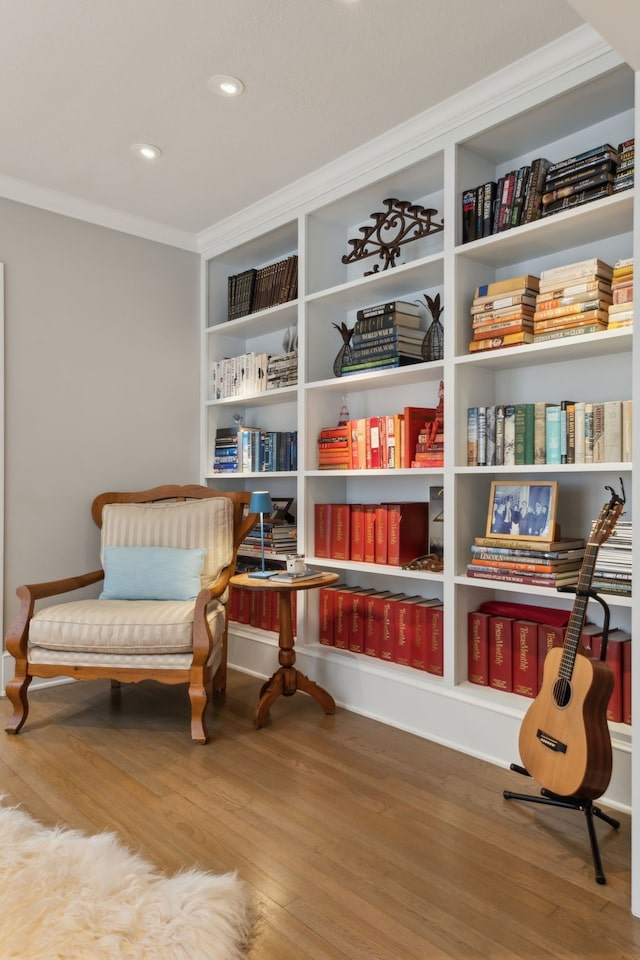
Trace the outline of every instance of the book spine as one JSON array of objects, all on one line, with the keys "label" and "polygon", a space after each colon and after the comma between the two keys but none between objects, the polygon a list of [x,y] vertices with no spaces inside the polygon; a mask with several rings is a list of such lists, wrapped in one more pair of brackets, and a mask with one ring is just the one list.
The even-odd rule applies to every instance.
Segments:
[{"label": "book spine", "polygon": [[513,692],[512,626],[513,622],[512,618],[501,616],[491,616],[489,622],[489,686],[505,692]]},{"label": "book spine", "polygon": [[471,611],[468,615],[468,680],[472,683],[485,686],[489,686],[489,615],[480,611]]},{"label": "book spine", "polygon": [[532,621],[520,620],[515,620],[512,625],[513,665],[513,692],[529,698],[536,698],[538,691],[538,624]]},{"label": "book spine", "polygon": [[444,672],[443,629],[443,607],[440,605],[431,608],[431,634],[430,641],[427,647],[426,672],[438,676],[443,676]]}]

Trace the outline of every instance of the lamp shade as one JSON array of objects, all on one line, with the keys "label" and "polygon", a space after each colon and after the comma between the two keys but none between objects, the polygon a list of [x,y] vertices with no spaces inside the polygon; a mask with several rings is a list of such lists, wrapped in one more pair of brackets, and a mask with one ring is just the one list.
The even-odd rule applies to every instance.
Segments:
[{"label": "lamp shade", "polygon": [[252,513],[271,514],[273,507],[271,498],[268,491],[257,491],[252,493],[249,506],[249,512]]}]

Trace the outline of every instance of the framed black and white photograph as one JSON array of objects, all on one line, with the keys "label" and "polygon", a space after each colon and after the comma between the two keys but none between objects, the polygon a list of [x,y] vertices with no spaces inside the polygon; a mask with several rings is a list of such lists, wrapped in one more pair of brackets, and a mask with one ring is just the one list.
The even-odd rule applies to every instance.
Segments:
[{"label": "framed black and white photograph", "polygon": [[507,483],[493,481],[491,487],[487,520],[486,536],[507,537],[546,540],[552,540],[554,536],[557,506],[558,481],[533,481],[520,484],[511,482]]}]

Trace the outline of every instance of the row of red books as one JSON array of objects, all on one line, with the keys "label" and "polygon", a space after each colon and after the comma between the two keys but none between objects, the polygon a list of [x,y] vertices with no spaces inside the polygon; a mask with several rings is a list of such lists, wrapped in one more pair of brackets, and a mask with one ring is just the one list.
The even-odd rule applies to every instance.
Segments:
[{"label": "row of red books", "polygon": [[429,552],[429,501],[376,503],[374,504],[320,503],[314,506],[314,553],[317,558],[325,558],[402,566]]},{"label": "row of red books", "polygon": [[[540,692],[546,654],[553,647],[563,647],[566,624],[549,624],[477,610],[468,614],[468,678],[470,682],[533,698]],[[608,705],[607,714],[608,720],[631,724],[631,637],[627,631],[617,628],[609,630],[606,659],[614,674],[614,689]],[[581,650],[579,654],[600,658],[602,644],[602,627],[585,623],[581,637]]]},{"label": "row of red books", "polygon": [[[267,590],[259,590],[234,586],[231,591],[229,603],[229,619],[235,622],[278,633],[279,629],[279,614],[278,595],[277,591]],[[292,590],[291,596],[293,629],[295,634],[296,624],[296,592]]]},{"label": "row of red books", "polygon": [[405,407],[401,413],[352,419],[341,425],[321,428],[317,443],[319,469],[337,470],[342,469],[389,469],[443,466],[444,441],[443,424],[437,421],[437,409],[429,407]]},{"label": "row of red books", "polygon": [[319,589],[319,640],[321,644],[411,667],[439,676],[443,676],[443,606],[440,600],[383,591],[341,584],[337,584]]}]

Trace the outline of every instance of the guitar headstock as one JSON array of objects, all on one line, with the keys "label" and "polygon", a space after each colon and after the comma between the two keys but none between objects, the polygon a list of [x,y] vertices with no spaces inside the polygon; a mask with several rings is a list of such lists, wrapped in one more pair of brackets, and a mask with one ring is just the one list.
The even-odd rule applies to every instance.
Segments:
[{"label": "guitar headstock", "polygon": [[620,477],[621,495],[616,494],[613,488],[605,485],[605,489],[609,491],[611,495],[609,500],[603,507],[598,518],[594,523],[592,529],[589,539],[589,545],[594,546],[599,546],[609,538],[622,511],[626,501],[622,479]]}]

